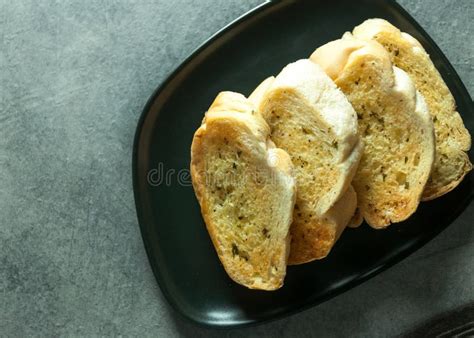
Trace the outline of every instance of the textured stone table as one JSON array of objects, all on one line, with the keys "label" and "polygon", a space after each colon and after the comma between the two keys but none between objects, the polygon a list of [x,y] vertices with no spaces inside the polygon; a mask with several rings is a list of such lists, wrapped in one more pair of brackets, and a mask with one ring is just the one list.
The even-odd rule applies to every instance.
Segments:
[{"label": "textured stone table", "polygon": [[[170,337],[175,336],[308,336],[391,336],[400,334],[439,313],[474,301],[474,226],[468,222],[457,221],[432,242],[405,261],[358,287],[319,306],[291,317],[254,328],[221,332],[198,328],[180,319],[168,308],[150,270],[138,228],[132,192],[131,171],[132,140],[139,115],[146,100],[158,84],[194,49],[213,33],[260,2],[256,0],[241,1],[209,0],[192,1],[136,0],[102,1],[3,1],[0,8],[0,335],[140,335]],[[474,88],[474,24],[474,0],[400,0],[440,46],[454,65],[472,95]]]}]

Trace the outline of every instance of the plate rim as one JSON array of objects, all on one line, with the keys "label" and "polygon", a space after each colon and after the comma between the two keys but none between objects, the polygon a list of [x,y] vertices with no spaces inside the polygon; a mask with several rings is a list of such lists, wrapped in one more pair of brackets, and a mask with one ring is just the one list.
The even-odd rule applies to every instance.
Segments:
[{"label": "plate rim", "polygon": [[[284,311],[262,319],[251,319],[226,323],[204,320],[183,311],[169,292],[163,280],[161,271],[156,265],[151,250],[149,240],[145,235],[145,221],[143,213],[139,187],[139,149],[144,123],[153,104],[163,91],[174,78],[202,52],[220,38],[240,24],[251,19],[262,12],[284,2],[297,2],[294,0],[267,0],[238,17],[213,34],[186,56],[182,62],[167,75],[151,94],[142,110],[135,129],[132,154],[132,180],[136,213],[141,236],[152,272],[159,287],[170,308],[182,318],[200,327],[216,329],[241,328],[251,327],[285,318],[307,310],[341,294],[359,285],[373,277],[401,262],[416,251],[420,249],[451,225],[436,230],[431,237],[420,240],[417,245],[404,250],[403,253],[387,259],[385,264],[379,266],[354,279],[326,296],[298,307]],[[428,43],[431,49],[435,50],[439,57],[450,74],[450,78],[455,82],[462,95],[472,99],[464,83],[451,63],[437,44],[416,20],[396,0],[368,0],[377,3],[383,2],[390,6],[403,16]],[[465,208],[460,206],[453,214],[453,221],[457,219]]]}]

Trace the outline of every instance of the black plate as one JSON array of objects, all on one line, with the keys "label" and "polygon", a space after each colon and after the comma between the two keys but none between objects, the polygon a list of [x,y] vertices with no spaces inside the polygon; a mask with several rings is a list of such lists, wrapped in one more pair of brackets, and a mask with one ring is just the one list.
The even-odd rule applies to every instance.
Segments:
[{"label": "black plate", "polygon": [[[288,63],[308,56],[317,47],[340,36],[369,17],[385,18],[417,38],[428,51],[455,97],[461,114],[472,134],[474,118],[471,98],[451,65],[426,32],[395,2],[378,0],[346,1],[311,0],[307,1],[277,1],[263,4],[220,31],[189,57],[155,92],[146,106],[137,128],[133,158],[133,175],[136,206],[143,239],[153,271],[164,295],[175,310],[194,322],[210,326],[242,326],[291,314],[324,301],[353,287],[406,257],[434,237],[457,217],[469,217],[462,213],[473,197],[473,181],[468,176],[457,189],[444,197],[421,205],[416,214],[408,221],[383,231],[374,231],[366,225],[357,230],[347,229],[327,259],[296,267],[289,267],[284,287],[277,292],[251,291],[233,282],[227,276],[217,257],[205,228],[189,179],[190,146],[193,134],[200,124],[204,113],[219,91],[231,90],[247,94],[264,78],[277,73]],[[157,182],[161,165],[164,172],[168,172],[169,181]]]}]

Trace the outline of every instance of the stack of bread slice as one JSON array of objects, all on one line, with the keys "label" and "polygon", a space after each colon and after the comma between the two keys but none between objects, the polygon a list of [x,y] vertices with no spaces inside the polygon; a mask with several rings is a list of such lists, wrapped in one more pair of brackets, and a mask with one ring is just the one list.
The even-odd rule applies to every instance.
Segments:
[{"label": "stack of bread slice", "polygon": [[472,170],[472,165],[467,154],[471,146],[471,137],[456,109],[456,104],[453,96],[422,45],[413,37],[407,33],[401,31],[384,19],[370,19],[353,29],[354,38],[370,41],[376,41],[384,47],[394,65],[407,72],[426,101],[433,121],[436,135],[436,157],[432,173],[423,193],[422,200],[430,200],[442,196],[458,186],[468,172]]},{"label": "stack of bread slice", "polygon": [[331,77],[339,88],[344,92],[358,114],[359,132],[365,144],[365,150],[353,182],[358,198],[358,205],[361,216],[374,228],[383,228],[394,222],[399,222],[408,218],[416,209],[431,171],[435,154],[435,146],[433,124],[423,97],[417,92],[411,79],[404,71],[392,65],[387,52],[376,42],[358,40],[347,34],[343,39],[331,42],[317,49],[312,55],[310,59],[320,65]]},{"label": "stack of bread slice", "polygon": [[455,188],[472,167],[466,152],[470,146],[470,136],[455,108],[454,99],[422,46],[412,37],[383,20],[372,18],[339,39],[318,48],[309,58],[289,64],[276,76],[265,79],[248,98],[238,93],[223,92],[218,95],[195,134],[191,149],[191,170],[193,185],[209,233],[221,262],[229,275],[236,282],[253,289],[274,290],[283,285],[287,265],[307,263],[327,256],[346,226],[358,226],[365,220],[371,227],[379,229],[404,220],[414,213],[421,201],[435,198]]}]

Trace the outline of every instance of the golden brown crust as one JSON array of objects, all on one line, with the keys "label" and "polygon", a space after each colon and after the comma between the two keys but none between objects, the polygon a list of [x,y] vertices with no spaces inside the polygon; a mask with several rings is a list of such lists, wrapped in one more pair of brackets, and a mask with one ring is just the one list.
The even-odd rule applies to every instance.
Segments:
[{"label": "golden brown crust", "polygon": [[361,213],[359,208],[356,208],[356,210],[348,225],[348,227],[352,228],[356,228],[362,225],[363,221],[363,217]]},{"label": "golden brown crust", "polygon": [[[473,168],[468,155],[464,152],[460,151],[456,155],[462,158],[458,173],[458,177],[450,182],[440,185],[440,186],[432,182],[426,186],[422,197],[422,201],[429,201],[435,199],[444,195],[448,193],[454,189],[462,182],[464,178]],[[431,175],[430,180],[437,179]],[[435,166],[434,170],[438,169]]]},{"label": "golden brown crust", "polygon": [[256,107],[258,107],[262,101],[265,94],[274,82],[275,78],[274,76],[270,76],[260,83],[249,96],[249,101],[253,103]]}]

